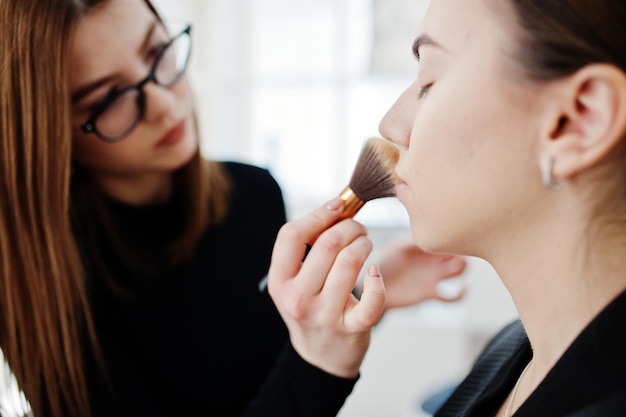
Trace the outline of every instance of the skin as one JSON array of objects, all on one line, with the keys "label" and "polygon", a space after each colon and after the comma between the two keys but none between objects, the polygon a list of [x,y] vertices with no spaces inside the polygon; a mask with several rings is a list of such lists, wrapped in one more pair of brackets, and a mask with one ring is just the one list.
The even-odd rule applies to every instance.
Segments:
[{"label": "skin", "polygon": [[[342,201],[337,198],[304,217],[286,224],[278,233],[269,270],[268,290],[289,330],[291,342],[294,348],[304,360],[331,374],[351,379],[357,375],[362,360],[369,346],[371,329],[381,317],[385,301],[385,291],[378,267],[372,266],[364,278],[364,289],[359,303],[351,293],[361,268],[372,248],[372,242],[367,238],[365,227],[351,219],[336,223],[342,212]],[[303,263],[306,245],[314,241]]]},{"label": "skin", "polygon": [[[476,254],[477,243],[486,248],[493,240],[484,233],[492,230],[500,236],[518,234],[514,224],[506,223],[506,214],[514,212],[522,219],[534,215],[532,203],[542,187],[536,180],[538,166],[534,158],[538,150],[524,140],[536,127],[534,114],[519,118],[534,98],[534,90],[510,82],[502,75],[512,72],[502,60],[503,45],[501,39],[507,36],[501,22],[487,18],[484,3],[476,2],[457,8],[456,2],[440,1],[433,4],[424,23],[423,33],[428,37],[419,51],[421,59],[416,80],[401,96],[381,122],[380,132],[400,146],[403,156],[396,171],[404,178],[411,178],[410,188],[405,184],[399,188],[399,199],[413,215],[410,219],[412,230],[419,230],[417,244],[426,250]],[[434,21],[444,20],[451,30],[438,26]],[[518,189],[530,190],[531,195],[522,195]],[[497,200],[499,204],[486,205],[485,201]],[[463,201],[462,216],[458,204]],[[405,151],[410,142],[410,152]],[[475,23],[469,19],[479,18]]]},{"label": "skin", "polygon": [[[407,209],[414,241],[427,252],[456,253],[481,257],[493,265],[512,296],[533,347],[533,362],[519,385],[513,412],[529,396],[578,334],[613,298],[626,289],[626,245],[623,201],[609,205],[601,198],[616,186],[615,172],[623,172],[623,162],[614,156],[626,133],[626,76],[620,69],[604,64],[591,64],[564,78],[540,82],[530,81],[517,59],[517,23],[509,4],[488,0],[433,0],[424,19],[415,49],[420,59],[417,77],[382,119],[379,132],[401,149],[397,172],[403,182],[397,189],[399,199]],[[325,284],[339,280],[336,265],[357,262],[364,257],[338,235],[343,222],[330,228],[324,220],[333,210],[322,208],[287,225],[275,251],[269,285],[275,301],[291,329],[306,335],[332,308],[324,304],[325,310],[315,308],[322,298],[347,310],[335,309],[337,316],[324,324],[336,330],[335,337],[343,337],[354,355],[364,354],[363,346],[354,344],[355,334],[364,342],[371,321],[363,320],[352,334],[340,326],[359,309],[367,318],[383,310],[382,284],[371,276],[364,283],[364,297],[359,305],[342,294],[325,294]],[[316,238],[332,239],[332,251],[303,261],[290,251]],[[562,183],[557,190],[543,186],[540,174],[550,156],[556,160],[551,174]],[[306,353],[319,364],[330,363],[320,354]],[[315,292],[296,291],[305,287],[315,282]],[[608,218],[620,218],[622,223],[602,224]],[[549,317],[567,317],[567,320],[545,320]],[[507,399],[497,415],[504,415]],[[352,274],[341,278],[350,282]]]},{"label": "skin", "polygon": [[[168,199],[171,191],[171,173],[188,162],[198,148],[198,140],[193,121],[193,109],[189,87],[185,76],[170,89],[151,83],[145,84],[146,110],[143,119],[127,137],[117,143],[105,143],[93,134],[84,133],[78,128],[90,115],[97,103],[101,102],[112,89],[121,89],[139,81],[147,75],[153,61],[151,50],[167,42],[170,37],[143,2],[138,0],[111,0],[81,19],[74,37],[71,74],[71,85],[73,96],[80,92],[85,92],[73,105],[73,122],[75,127],[73,142],[73,157],[76,162],[90,170],[98,183],[112,197],[129,204],[148,204],[162,202]],[[159,141],[176,126],[184,123],[184,132],[178,142],[165,146],[158,146]]]},{"label": "skin", "polygon": [[465,270],[467,263],[465,258],[461,256],[446,254],[429,253],[422,250],[411,241],[398,240],[388,245],[379,263],[380,270],[384,277],[386,289],[385,310],[410,306],[428,300],[437,300],[445,302],[452,302],[461,300],[465,294],[465,289],[461,287],[457,293],[443,294],[439,285],[449,279],[459,277]]}]

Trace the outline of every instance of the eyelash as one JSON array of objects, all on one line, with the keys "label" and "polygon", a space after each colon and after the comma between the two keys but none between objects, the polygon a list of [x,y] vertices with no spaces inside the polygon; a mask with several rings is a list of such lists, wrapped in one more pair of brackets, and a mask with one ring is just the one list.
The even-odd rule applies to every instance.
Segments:
[{"label": "eyelash", "polygon": [[100,109],[101,107],[105,106],[108,101],[119,91],[117,88],[113,87],[108,90],[103,98],[89,105],[86,109],[88,112],[92,113]]},{"label": "eyelash", "polygon": [[167,42],[163,42],[156,45],[148,51],[148,58],[153,59],[160,54],[167,44]]},{"label": "eyelash", "polygon": [[419,89],[419,91],[417,95],[418,100],[424,98],[434,83],[429,83]]},{"label": "eyelash", "polygon": [[[109,89],[103,99],[97,101],[97,102],[90,106],[90,111],[94,111],[105,104],[110,98],[116,94],[120,89],[116,87],[111,87],[113,88]],[[160,42],[153,47],[148,51],[147,58],[150,60],[154,60],[160,53],[167,44],[167,42]]]}]

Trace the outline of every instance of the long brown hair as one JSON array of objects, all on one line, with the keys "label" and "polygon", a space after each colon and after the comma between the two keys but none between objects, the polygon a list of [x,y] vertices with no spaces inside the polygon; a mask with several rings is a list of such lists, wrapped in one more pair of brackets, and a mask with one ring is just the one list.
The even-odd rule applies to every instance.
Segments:
[{"label": "long brown hair", "polygon": [[71,16],[67,11],[67,0],[28,1],[0,0],[0,121],[1,125],[0,152],[0,345],[20,387],[26,395],[35,416],[42,415],[45,408],[55,417],[64,415],[89,416],[88,396],[85,390],[85,372],[82,360],[86,334],[95,343],[81,266],[68,220],[71,141],[69,87],[67,81]]},{"label": "long brown hair", "polygon": [[[35,416],[43,415],[45,410],[55,417],[70,416],[87,417],[91,414],[86,382],[85,349],[91,349],[98,358],[98,345],[92,320],[81,260],[70,225],[71,109],[69,82],[70,42],[77,19],[107,0],[0,0],[0,167],[0,344],[7,362],[29,402]],[[184,255],[188,253],[206,225],[219,221],[225,212],[227,187],[225,178],[218,164],[204,161],[199,154],[177,174],[190,216],[175,249]],[[156,13],[148,0],[143,0]]]},{"label": "long brown hair", "polygon": [[[169,247],[170,263],[178,263],[191,257],[197,242],[207,227],[218,224],[222,221],[227,211],[229,183],[220,163],[203,158],[199,149],[188,163],[173,173],[173,184],[174,194],[181,213],[180,232]],[[75,163],[71,187],[71,217],[74,228],[80,237],[83,257],[91,266],[92,272],[119,289],[108,264],[102,260],[102,238],[104,234],[124,264],[136,270],[150,270],[152,265],[143,265],[146,261],[139,256],[135,256],[135,252],[122,237],[124,232],[108,208],[105,195],[90,174],[89,169]],[[160,16],[149,0],[144,0],[147,6],[160,21]],[[194,120],[196,132],[199,124]],[[96,4],[104,0],[95,0]]]}]

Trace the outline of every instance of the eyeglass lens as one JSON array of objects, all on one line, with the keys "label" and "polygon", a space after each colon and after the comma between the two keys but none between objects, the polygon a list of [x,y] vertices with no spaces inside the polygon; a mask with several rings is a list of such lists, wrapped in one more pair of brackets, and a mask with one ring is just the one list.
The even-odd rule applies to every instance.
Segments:
[{"label": "eyeglass lens", "polygon": [[[97,118],[95,127],[101,136],[112,140],[119,139],[132,130],[141,118],[143,94],[138,87],[131,87],[121,92]],[[159,85],[168,88],[174,85],[185,71],[190,49],[190,37],[186,32],[172,39],[172,43],[165,48],[155,62],[153,77],[153,81]]]}]

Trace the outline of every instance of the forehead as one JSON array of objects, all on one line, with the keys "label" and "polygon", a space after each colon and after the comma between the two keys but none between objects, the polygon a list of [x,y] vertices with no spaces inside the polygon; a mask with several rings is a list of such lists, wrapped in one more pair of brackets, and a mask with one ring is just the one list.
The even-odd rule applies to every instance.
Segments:
[{"label": "forehead", "polygon": [[507,0],[432,0],[421,25],[421,32],[426,34],[443,47],[454,53],[460,53],[464,50],[488,50],[488,48],[509,43],[513,36],[514,28],[514,19],[510,8],[506,7]]},{"label": "forehead", "polygon": [[143,0],[109,0],[80,19],[77,26],[72,45],[72,81],[80,81],[88,79],[94,79],[107,74],[123,61],[135,55],[155,17]]}]

